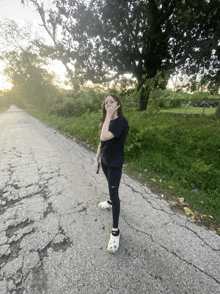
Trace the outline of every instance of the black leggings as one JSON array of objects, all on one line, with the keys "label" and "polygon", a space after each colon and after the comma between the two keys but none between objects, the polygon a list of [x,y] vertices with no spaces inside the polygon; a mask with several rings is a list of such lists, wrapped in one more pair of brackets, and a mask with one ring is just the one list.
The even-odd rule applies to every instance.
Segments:
[{"label": "black leggings", "polygon": [[108,183],[110,198],[110,199],[112,203],[113,223],[113,228],[118,228],[119,219],[120,209],[120,201],[118,193],[120,182],[121,177],[122,173],[122,166],[118,168],[109,166],[105,164],[101,161],[101,165],[104,173],[107,179]]}]

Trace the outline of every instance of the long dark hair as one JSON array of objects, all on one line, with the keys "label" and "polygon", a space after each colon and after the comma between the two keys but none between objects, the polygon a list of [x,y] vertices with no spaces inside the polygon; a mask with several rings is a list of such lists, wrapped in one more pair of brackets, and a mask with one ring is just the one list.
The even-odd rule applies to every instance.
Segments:
[{"label": "long dark hair", "polygon": [[120,99],[114,94],[109,94],[105,96],[103,100],[102,107],[102,113],[101,122],[99,126],[100,130],[100,134],[101,133],[102,127],[104,123],[106,116],[105,102],[106,98],[110,96],[111,97],[121,106],[117,109],[117,112],[118,116],[123,116],[122,107],[122,105]]}]

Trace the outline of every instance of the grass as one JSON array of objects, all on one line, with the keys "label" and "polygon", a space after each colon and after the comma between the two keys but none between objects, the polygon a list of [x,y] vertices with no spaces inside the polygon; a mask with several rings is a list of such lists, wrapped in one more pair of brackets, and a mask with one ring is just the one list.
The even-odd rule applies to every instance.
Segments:
[{"label": "grass", "polygon": [[191,114],[208,115],[214,115],[216,110],[216,108],[212,108],[194,107],[179,107],[179,108],[161,109],[160,112],[166,113],[170,113],[187,114]]}]

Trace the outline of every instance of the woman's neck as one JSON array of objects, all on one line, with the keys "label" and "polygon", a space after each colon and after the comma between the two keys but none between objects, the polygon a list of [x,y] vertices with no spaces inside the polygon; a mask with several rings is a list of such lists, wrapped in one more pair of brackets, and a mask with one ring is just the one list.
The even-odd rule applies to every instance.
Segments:
[{"label": "woman's neck", "polygon": [[117,118],[118,118],[118,114],[116,113],[112,116],[111,120],[113,120]]}]

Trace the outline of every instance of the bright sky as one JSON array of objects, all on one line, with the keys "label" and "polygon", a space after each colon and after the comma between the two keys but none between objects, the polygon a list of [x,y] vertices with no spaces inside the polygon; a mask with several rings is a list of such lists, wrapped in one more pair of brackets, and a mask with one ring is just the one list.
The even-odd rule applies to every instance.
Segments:
[{"label": "bright sky", "polygon": [[[49,38],[43,28],[40,27],[41,21],[40,17],[37,12],[33,8],[25,6],[21,4],[21,0],[0,0],[0,20],[4,19],[2,18],[7,18],[12,19],[22,25],[24,25],[29,22],[35,26],[40,36],[42,34],[45,38]],[[53,71],[59,76],[61,80],[64,80],[65,70],[65,68],[62,63],[57,61],[58,62],[53,62],[53,63],[48,69],[48,71]],[[0,73],[0,90],[11,87],[10,86],[5,77]],[[4,66],[4,63],[0,61],[0,66],[1,70]],[[47,0],[47,4],[50,1],[52,0]]]}]

